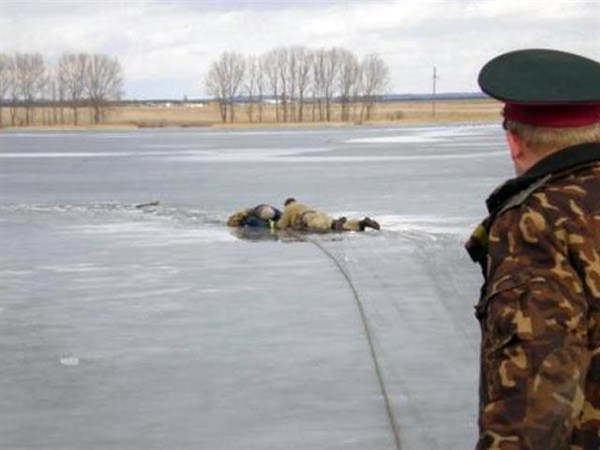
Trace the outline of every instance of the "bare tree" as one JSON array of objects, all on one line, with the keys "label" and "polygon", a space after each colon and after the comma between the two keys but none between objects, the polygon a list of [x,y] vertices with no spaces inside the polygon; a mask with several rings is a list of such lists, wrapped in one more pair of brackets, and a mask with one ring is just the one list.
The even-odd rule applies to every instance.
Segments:
[{"label": "bare tree", "polygon": [[227,98],[227,91],[226,78],[224,72],[217,62],[212,62],[205,80],[205,88],[208,94],[212,96],[218,102],[220,116],[222,121],[226,122],[228,117]]},{"label": "bare tree", "polygon": [[64,113],[66,97],[65,87],[60,79],[60,75],[57,75],[56,84],[57,94],[58,98],[60,123],[63,125],[65,124],[65,120]]},{"label": "bare tree", "polygon": [[283,122],[288,122],[288,106],[290,91],[289,93],[290,85],[290,53],[288,48],[284,47],[280,47],[275,50],[278,74],[280,80],[281,92],[281,103],[283,115]]},{"label": "bare tree", "polygon": [[338,49],[340,63],[339,67],[338,88],[339,95],[341,106],[341,121],[350,121],[350,103],[353,99],[353,94],[358,83],[360,70],[358,61],[354,55],[350,51],[343,49]]},{"label": "bare tree", "polygon": [[40,95],[41,104],[46,107],[41,108],[42,124],[47,125],[52,124],[52,115],[51,113],[53,109],[52,94],[54,79],[54,67],[49,66],[46,71],[45,78],[42,91]]},{"label": "bare tree", "polygon": [[274,97],[276,121],[279,122],[279,90],[280,82],[278,66],[277,55],[276,50],[272,50],[262,56],[262,64],[266,76],[266,80],[270,89],[270,94]]},{"label": "bare tree", "polygon": [[113,58],[104,54],[94,54],[89,56],[89,60],[86,66],[84,84],[86,93],[93,111],[93,120],[95,124],[99,124],[103,117],[105,108],[110,100],[121,98],[122,78],[122,68],[117,58]]},{"label": "bare tree", "polygon": [[266,90],[266,81],[264,65],[264,58],[258,57],[256,61],[257,65],[257,74],[256,87],[258,108],[258,112],[259,116],[258,118],[259,122],[263,122],[264,95]]},{"label": "bare tree", "polygon": [[247,97],[248,105],[248,117],[251,124],[253,121],[254,104],[256,100],[259,82],[260,70],[259,60],[254,56],[249,56],[246,64],[247,68],[244,86],[244,90]]},{"label": "bare tree", "polygon": [[20,91],[20,87],[18,81],[18,76],[16,63],[15,56],[8,57],[8,83],[7,83],[10,117],[11,126],[15,126],[17,122],[17,117],[21,95]]},{"label": "bare tree", "polygon": [[319,116],[319,120],[332,121],[332,111],[331,104],[335,94],[337,85],[336,81],[339,77],[340,59],[340,49],[336,48],[330,49],[319,49],[314,54],[312,71],[313,79],[313,102],[318,103]]},{"label": "bare tree", "polygon": [[373,107],[378,96],[384,93],[387,88],[389,71],[386,64],[378,54],[370,54],[365,56],[361,64],[362,98],[363,102],[363,106],[361,110],[361,119],[371,120]]},{"label": "bare tree", "polygon": [[323,101],[325,95],[324,80],[324,74],[326,62],[325,61],[327,57],[325,49],[319,49],[314,54],[312,61],[312,89],[313,97],[312,120],[316,120],[315,108],[318,108],[320,122],[324,120]]},{"label": "bare tree", "polygon": [[52,109],[51,123],[55,125],[58,123],[58,110],[60,103],[58,97],[59,92],[58,85],[58,67],[51,67],[49,70],[49,74],[47,87],[48,91],[48,98],[50,101],[50,105]]},{"label": "bare tree", "polygon": [[222,121],[227,121],[229,106],[229,119],[231,123],[235,120],[234,109],[234,104],[235,98],[238,94],[245,72],[245,60],[242,54],[230,52],[223,52],[217,61],[212,63],[205,82],[207,90],[218,98]]},{"label": "bare tree", "polygon": [[4,106],[8,101],[10,92],[14,81],[13,78],[13,71],[12,67],[14,63],[13,58],[7,54],[1,52],[0,57],[0,128],[3,125],[2,118]]},{"label": "bare tree", "polygon": [[298,107],[298,121],[302,122],[304,118],[303,116],[305,96],[309,87],[313,55],[303,47],[300,47],[295,50],[297,63],[296,65],[297,71],[297,90],[299,106]]},{"label": "bare tree", "polygon": [[341,60],[341,56],[340,49],[336,48],[332,48],[325,52],[325,57],[323,61],[322,74],[322,80],[323,92],[326,108],[326,121],[332,121],[331,106],[332,100],[335,94],[336,81],[339,76],[339,71]]},{"label": "bare tree", "polygon": [[299,79],[299,67],[301,55],[303,51],[302,47],[295,46],[289,48],[289,68],[288,72],[289,82],[289,102],[290,120],[294,122],[297,120],[296,107],[298,100],[297,92]]},{"label": "bare tree", "polygon": [[33,116],[32,108],[37,96],[43,92],[45,84],[47,80],[46,75],[46,66],[42,55],[37,53],[35,54],[26,54],[16,53],[15,58],[16,82],[18,86],[25,110],[25,124],[28,125],[32,122]]},{"label": "bare tree", "polygon": [[362,67],[359,63],[358,67],[357,78],[352,90],[351,97],[352,95],[352,108],[351,106],[353,120],[356,120],[357,114],[357,109],[360,103],[363,86],[363,80]]},{"label": "bare tree", "polygon": [[234,102],[237,95],[244,76],[245,70],[245,60],[242,54],[236,53],[232,53],[230,56],[230,75],[229,92],[230,114],[230,118],[232,123],[235,119],[234,112]]},{"label": "bare tree", "polygon": [[59,90],[62,94],[61,99],[68,101],[73,112],[73,117],[74,125],[78,125],[78,107],[81,105],[86,88],[86,79],[88,75],[88,65],[90,61],[89,55],[82,53],[77,54],[71,53],[65,53],[60,58],[58,64],[58,80]]}]

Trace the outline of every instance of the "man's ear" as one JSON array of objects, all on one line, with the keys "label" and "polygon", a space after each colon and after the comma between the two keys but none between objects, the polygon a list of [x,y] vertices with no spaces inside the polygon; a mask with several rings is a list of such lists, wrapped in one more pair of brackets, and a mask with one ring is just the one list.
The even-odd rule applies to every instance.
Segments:
[{"label": "man's ear", "polygon": [[510,151],[513,162],[521,158],[522,158],[524,152],[523,145],[521,140],[517,134],[511,131],[506,131],[506,137]]}]

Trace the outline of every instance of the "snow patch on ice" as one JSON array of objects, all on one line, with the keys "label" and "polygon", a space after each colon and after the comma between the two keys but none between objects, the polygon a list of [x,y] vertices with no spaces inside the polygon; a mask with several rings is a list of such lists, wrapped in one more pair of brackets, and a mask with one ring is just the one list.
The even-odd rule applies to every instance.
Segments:
[{"label": "snow patch on ice", "polygon": [[[362,144],[366,143],[375,144],[413,143],[425,143],[440,142],[461,137],[476,136],[489,131],[477,126],[465,126],[461,127],[438,127],[407,130],[408,129],[396,129],[403,134],[373,137],[347,139],[344,143],[358,143]],[[406,134],[408,131],[414,131],[414,134]],[[385,130],[386,133],[392,130]]]},{"label": "snow patch on ice", "polygon": [[387,230],[401,232],[413,232],[426,233],[431,235],[440,234],[449,234],[463,236],[467,236],[470,232],[477,219],[464,217],[445,217],[429,215],[384,215],[375,217],[380,224],[383,230]]},{"label": "snow patch on ice", "polygon": [[133,152],[24,152],[20,153],[0,153],[0,158],[75,158],[98,157],[130,156],[135,155]]},{"label": "snow patch on ice", "polygon": [[136,222],[118,222],[112,223],[77,225],[68,227],[65,232],[72,233],[79,233],[85,235],[109,235],[129,241],[131,246],[156,247],[162,247],[171,245],[213,242],[224,242],[237,240],[223,227],[216,227],[192,229],[178,226],[172,223]]},{"label": "snow patch on ice", "polygon": [[5,268],[7,269],[2,269],[2,271],[1,275],[9,277],[14,276],[27,276],[35,273],[35,270],[31,269],[32,270],[24,269],[17,269]]},{"label": "snow patch on ice", "polygon": [[349,163],[405,161],[436,160],[468,159],[493,157],[505,155],[505,150],[492,151],[467,153],[452,153],[404,155],[372,155],[350,156],[330,156],[326,155],[320,156],[313,156],[265,155],[242,154],[234,155],[182,156],[167,157],[164,161],[182,161],[204,163],[233,163],[237,162],[268,163],[316,163],[320,164],[329,163]]},{"label": "snow patch on ice", "polygon": [[40,266],[39,269],[48,270],[58,273],[90,273],[106,271],[111,269],[104,267],[100,267],[93,264],[76,264],[56,266]]},{"label": "snow patch on ice", "polygon": [[80,362],[79,358],[72,356],[67,356],[65,357],[61,357],[59,361],[64,366],[71,367],[78,366]]}]

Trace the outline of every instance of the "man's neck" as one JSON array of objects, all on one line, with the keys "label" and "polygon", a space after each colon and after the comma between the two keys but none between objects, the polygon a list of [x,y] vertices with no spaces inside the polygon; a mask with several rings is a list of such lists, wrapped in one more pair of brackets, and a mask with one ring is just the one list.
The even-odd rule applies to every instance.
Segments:
[{"label": "man's neck", "polygon": [[561,150],[560,148],[544,149],[536,148],[538,149],[532,149],[524,146],[524,150],[520,158],[513,160],[515,171],[517,176],[521,176],[534,166],[539,162],[544,159],[553,154]]}]

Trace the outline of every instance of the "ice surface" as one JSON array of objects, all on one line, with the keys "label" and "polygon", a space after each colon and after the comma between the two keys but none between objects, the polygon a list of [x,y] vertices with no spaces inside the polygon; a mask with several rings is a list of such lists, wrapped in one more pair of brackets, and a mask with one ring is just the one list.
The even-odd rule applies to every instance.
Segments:
[{"label": "ice surface", "polygon": [[[471,229],[484,214],[484,199],[500,180],[512,174],[499,126],[447,127],[362,127],[343,129],[214,131],[210,130],[147,130],[127,132],[38,132],[0,133],[0,429],[2,449],[213,449],[231,450],[394,449],[394,441],[357,308],[347,281],[317,243],[329,252],[348,273],[364,307],[399,426],[403,450],[472,448],[476,435],[478,326],[472,314],[481,278],[461,248]],[[312,243],[290,235],[227,229],[223,224],[233,211],[267,201],[279,206],[289,195],[339,216],[372,217],[381,223],[383,231],[311,236]],[[140,210],[134,205],[160,199],[159,206]]]}]

